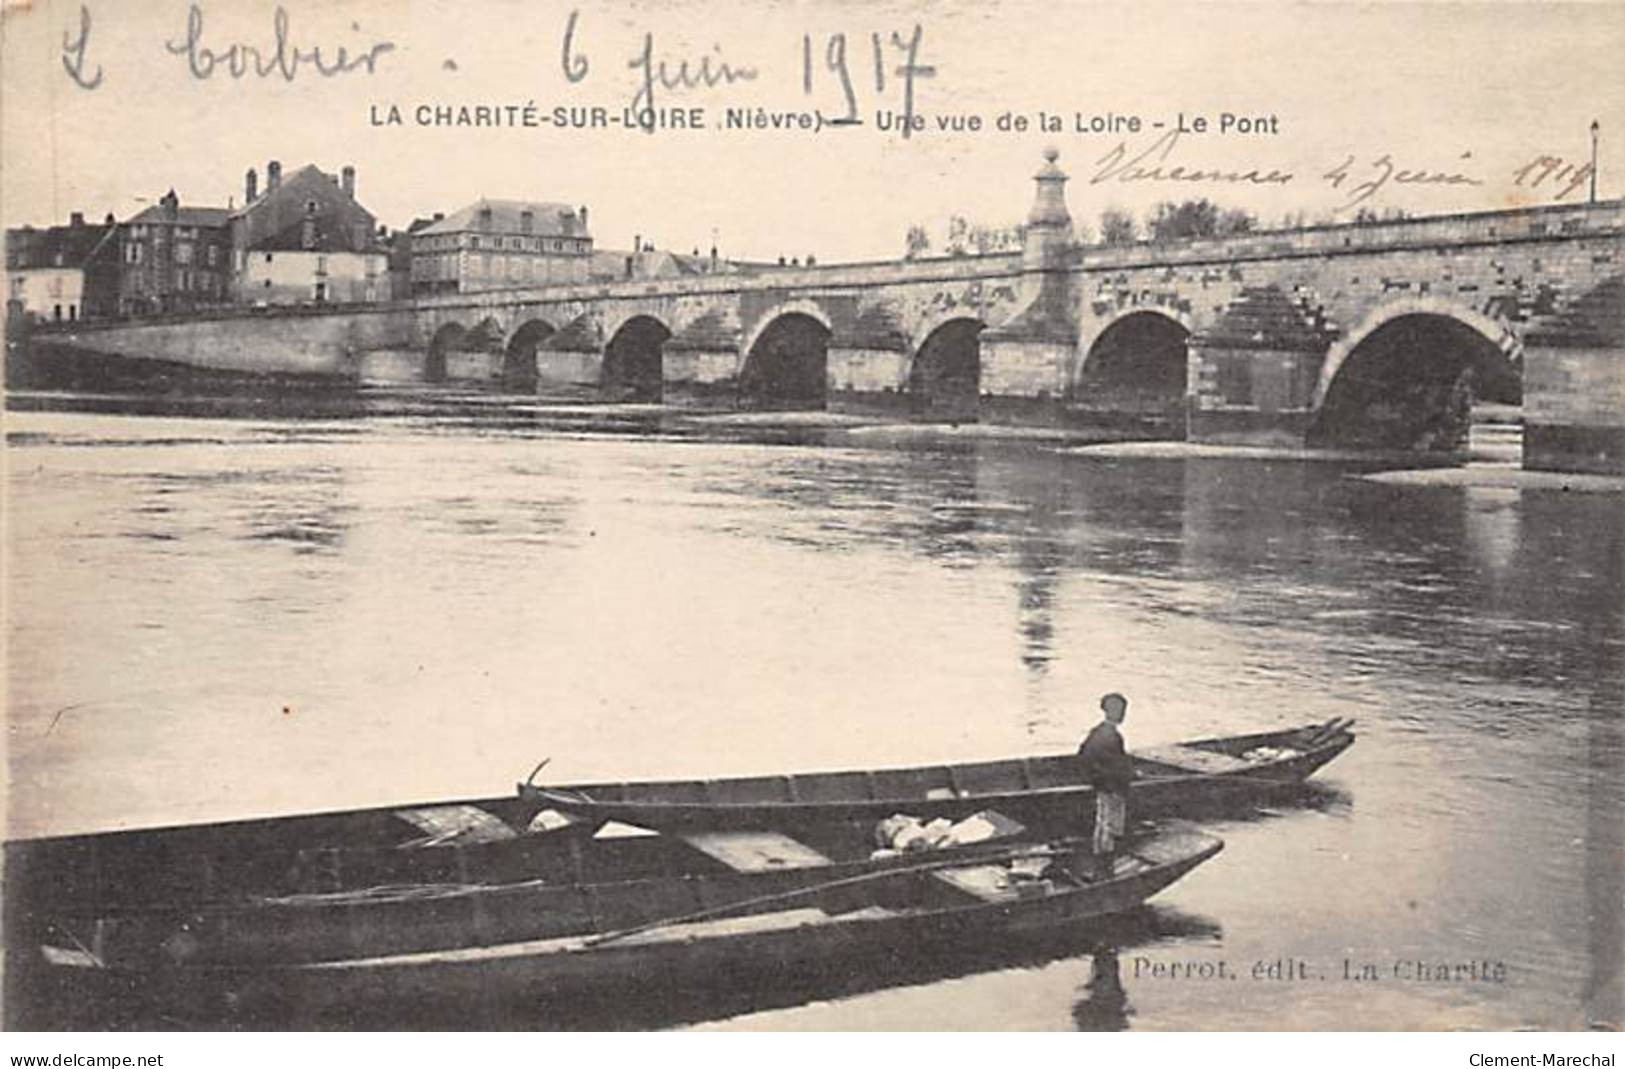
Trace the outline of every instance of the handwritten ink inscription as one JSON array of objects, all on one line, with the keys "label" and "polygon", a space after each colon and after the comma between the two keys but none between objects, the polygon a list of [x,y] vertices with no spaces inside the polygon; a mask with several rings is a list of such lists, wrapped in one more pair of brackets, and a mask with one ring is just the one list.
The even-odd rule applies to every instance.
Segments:
[{"label": "handwritten ink inscription", "polygon": [[208,80],[220,69],[236,80],[252,75],[263,79],[278,76],[289,82],[294,81],[302,66],[307,65],[323,77],[333,77],[361,70],[368,74],[375,73],[380,58],[396,49],[392,41],[379,41],[353,55],[344,44],[324,54],[321,45],[303,48],[291,43],[288,12],[279,5],[275,10],[272,22],[273,42],[267,51],[246,43],[232,43],[222,50],[204,44],[205,19],[202,7],[194,3],[189,8],[185,34],[181,39],[165,41],[165,47],[172,55],[185,56],[189,72],[194,79]]},{"label": "handwritten ink inscription", "polygon": [[102,66],[97,65],[94,74],[87,78],[84,71],[92,22],[88,7],[80,5],[80,30],[77,40],[70,40],[68,33],[64,32],[62,63],[70,79],[81,88],[94,91],[103,82]]},{"label": "handwritten ink inscription", "polygon": [[[916,105],[921,81],[938,77],[938,66],[922,61],[925,27],[917,22],[906,32],[801,34],[798,88],[809,100],[802,110],[771,110],[746,101],[728,100],[719,124],[694,100],[671,104],[670,97],[746,85],[766,79],[762,66],[725,56],[720,42],[699,54],[673,55],[661,49],[655,32],[639,29],[624,69],[631,74],[624,103],[609,108],[593,101],[530,100],[518,106],[422,104],[406,114],[394,104],[373,105],[368,117],[372,126],[403,126],[409,113],[419,126],[494,126],[566,129],[616,128],[646,132],[711,129],[810,132],[871,125],[876,133],[907,138],[918,135],[996,136],[1032,132],[1061,136],[1122,138],[1091,163],[1088,184],[1203,184],[1280,187],[1317,179],[1340,198],[1335,211],[1348,211],[1391,189],[1406,187],[1483,187],[1490,182],[1469,151],[1444,166],[1421,166],[1387,151],[1367,158],[1350,151],[1331,168],[1274,162],[1190,162],[1182,158],[1190,139],[1207,146],[1216,138],[1278,136],[1282,125],[1275,113],[1206,115],[1182,111],[1160,118],[1127,112],[1039,111],[924,113]],[[165,53],[182,61],[189,78],[294,82],[303,73],[322,78],[376,74],[398,46],[391,40],[364,37],[358,22],[349,24],[356,40],[315,44],[297,40],[287,8],[274,7],[266,39],[254,43],[224,40],[209,28],[204,5],[195,1],[187,7],[183,33],[161,41]],[[1592,165],[1541,153],[1506,174],[1502,181],[1564,201],[1593,177]],[[107,73],[95,59],[92,7],[81,3],[77,27],[64,29],[60,59],[66,77],[87,92],[103,85]],[[561,27],[558,56],[565,87],[587,87],[598,69],[589,54],[587,19],[573,8]],[[441,69],[460,69],[449,57]],[[1149,127],[1150,141],[1137,137]]]}]

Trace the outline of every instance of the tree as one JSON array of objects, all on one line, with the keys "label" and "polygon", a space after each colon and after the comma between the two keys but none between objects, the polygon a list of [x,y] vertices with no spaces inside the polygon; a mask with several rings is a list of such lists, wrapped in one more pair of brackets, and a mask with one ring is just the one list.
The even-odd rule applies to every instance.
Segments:
[{"label": "tree", "polygon": [[1147,228],[1152,241],[1165,242],[1191,238],[1211,236],[1215,232],[1219,213],[1217,206],[1205,199],[1190,200],[1177,204],[1167,201],[1156,204],[1147,221]]},{"label": "tree", "polygon": [[1256,229],[1256,218],[1250,213],[1242,209],[1229,209],[1221,212],[1217,224],[1216,234],[1220,236],[1250,233]]},{"label": "tree", "polygon": [[1107,245],[1125,245],[1134,243],[1138,236],[1138,228],[1134,217],[1127,211],[1114,207],[1109,207],[1102,211],[1100,218],[1100,233],[1102,242]]},{"label": "tree", "polygon": [[905,258],[912,259],[925,255],[929,252],[931,243],[929,235],[925,227],[919,224],[909,226],[906,237]]},{"label": "tree", "polygon": [[979,254],[986,254],[1019,250],[1023,245],[1025,233],[1025,226],[1020,224],[1007,227],[972,226],[968,233],[969,245]]},{"label": "tree", "polygon": [[1148,227],[1153,241],[1162,242],[1202,237],[1220,236],[1252,232],[1256,227],[1256,218],[1244,209],[1222,209],[1207,199],[1203,198],[1198,200],[1188,200],[1181,203],[1162,202],[1155,207],[1148,221]]}]

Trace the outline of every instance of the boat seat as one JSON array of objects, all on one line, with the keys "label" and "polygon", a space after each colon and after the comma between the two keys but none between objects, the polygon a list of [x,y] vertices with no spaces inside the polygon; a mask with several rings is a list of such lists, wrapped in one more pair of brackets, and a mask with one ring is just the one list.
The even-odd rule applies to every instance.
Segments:
[{"label": "boat seat", "polygon": [[420,829],[425,835],[405,845],[415,847],[441,846],[454,843],[458,845],[496,842],[516,838],[518,834],[498,817],[476,806],[464,804],[453,804],[441,806],[395,810],[396,816]]},{"label": "boat seat", "polygon": [[681,836],[687,843],[739,872],[754,872],[781,869],[807,868],[831,864],[831,860],[805,844],[779,833],[759,831],[715,831],[690,833]]},{"label": "boat seat", "polygon": [[1134,750],[1132,755],[1191,772],[1206,774],[1219,774],[1245,771],[1255,766],[1234,756],[1210,750],[1195,748],[1180,744],[1165,745]]},{"label": "boat seat", "polygon": [[1011,878],[1011,873],[1005,866],[994,864],[941,870],[930,874],[937,880],[985,902],[997,903],[1017,901],[1021,896]]}]

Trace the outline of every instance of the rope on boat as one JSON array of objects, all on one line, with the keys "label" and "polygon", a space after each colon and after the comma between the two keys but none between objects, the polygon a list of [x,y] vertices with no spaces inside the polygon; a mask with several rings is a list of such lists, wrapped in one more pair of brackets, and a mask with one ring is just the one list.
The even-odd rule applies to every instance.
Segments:
[{"label": "rope on boat", "polygon": [[498,885],[467,883],[412,884],[384,885],[363,889],[332,892],[308,892],[279,896],[256,896],[251,900],[260,905],[314,906],[340,904],[349,902],[362,903],[384,900],[418,900],[453,896],[492,890],[512,890],[554,885],[539,879]]}]

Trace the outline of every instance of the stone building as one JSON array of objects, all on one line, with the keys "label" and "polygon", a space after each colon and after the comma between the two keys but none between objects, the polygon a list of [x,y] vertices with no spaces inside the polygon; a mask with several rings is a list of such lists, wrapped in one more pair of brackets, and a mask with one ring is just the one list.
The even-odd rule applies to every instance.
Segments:
[{"label": "stone building", "polygon": [[338,177],[309,164],[283,179],[280,162],[273,160],[267,164],[265,189],[260,192],[253,168],[246,173],[244,206],[230,215],[233,256],[233,295],[240,302],[258,305],[337,302],[352,303],[385,300],[390,296],[388,254],[379,241],[376,220],[355,198],[355,168],[346,165]]},{"label": "stone building", "polygon": [[594,245],[588,229],[588,209],[559,203],[482,199],[414,233],[412,244],[412,289],[413,293],[467,292],[525,286],[572,284],[590,280]]},{"label": "stone building", "polygon": [[230,249],[229,208],[183,206],[172,188],[156,203],[125,222],[120,228],[118,312],[127,315],[186,312],[228,301],[231,264]]},{"label": "stone building", "polygon": [[82,214],[75,212],[66,226],[13,228],[6,231],[6,295],[9,307],[49,321],[67,321],[110,316],[117,312],[119,277],[119,226],[110,214],[101,224],[87,224]]}]

